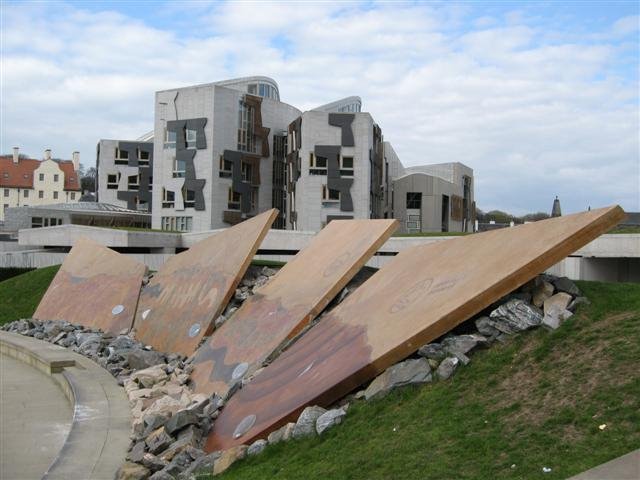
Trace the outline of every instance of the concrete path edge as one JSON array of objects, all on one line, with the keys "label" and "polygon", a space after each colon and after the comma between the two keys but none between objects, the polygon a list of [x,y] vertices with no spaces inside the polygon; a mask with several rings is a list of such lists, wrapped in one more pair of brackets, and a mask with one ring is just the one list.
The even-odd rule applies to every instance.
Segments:
[{"label": "concrete path edge", "polygon": [[125,459],[130,441],[131,418],[128,400],[124,391],[107,371],[92,361],[68,349],[39,340],[17,334],[0,331],[0,352],[25,363],[51,376],[61,388],[70,402],[74,412],[71,428],[64,444],[43,478],[51,480],[83,480],[88,479],[103,480],[112,480]]}]

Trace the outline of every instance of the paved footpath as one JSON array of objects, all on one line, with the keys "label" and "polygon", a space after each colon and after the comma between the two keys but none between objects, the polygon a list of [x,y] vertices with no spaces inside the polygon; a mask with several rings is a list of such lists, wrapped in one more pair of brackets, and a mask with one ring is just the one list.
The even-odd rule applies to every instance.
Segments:
[{"label": "paved footpath", "polygon": [[568,480],[636,480],[640,479],[640,449],[639,449],[598,466],[571,478]]},{"label": "paved footpath", "polygon": [[73,414],[71,406],[60,388],[51,377],[28,365],[5,355],[0,355],[0,480],[18,480],[41,479],[57,455],[63,445],[70,428]]}]

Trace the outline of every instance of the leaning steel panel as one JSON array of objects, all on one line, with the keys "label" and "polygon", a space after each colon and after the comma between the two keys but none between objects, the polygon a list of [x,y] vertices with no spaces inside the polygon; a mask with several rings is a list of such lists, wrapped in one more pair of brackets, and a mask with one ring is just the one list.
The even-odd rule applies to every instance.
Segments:
[{"label": "leaning steel panel", "polygon": [[199,348],[194,358],[194,370],[191,376],[196,391],[209,394],[214,392],[224,397],[232,385],[262,366],[263,362],[288,340],[295,336],[317,316],[397,228],[397,220],[335,220],[317,234],[307,247],[300,252],[265,285],[245,301],[238,311]]},{"label": "leaning steel panel", "polygon": [[402,252],[375,274],[232,398],[217,419],[205,446],[208,451],[220,450],[262,438],[288,421],[295,420],[304,407],[313,404],[327,406],[415,351],[422,345],[439,337],[617,224],[625,215],[620,207],[611,207],[411,248]]},{"label": "leaning steel panel", "polygon": [[220,314],[230,299],[277,214],[278,210],[272,209],[205,239],[199,242],[187,251],[171,257],[158,271],[144,288],[141,293],[134,326],[138,340],[153,346],[158,351],[177,353],[188,356],[193,353],[204,336],[209,335],[213,328],[213,322]]},{"label": "leaning steel panel", "polygon": [[145,265],[124,255],[114,251],[85,237],[81,237],[77,240],[58,271],[34,314],[34,318],[42,320],[64,320],[87,327],[100,329],[110,333],[128,332],[132,325],[143,278],[147,270]]}]

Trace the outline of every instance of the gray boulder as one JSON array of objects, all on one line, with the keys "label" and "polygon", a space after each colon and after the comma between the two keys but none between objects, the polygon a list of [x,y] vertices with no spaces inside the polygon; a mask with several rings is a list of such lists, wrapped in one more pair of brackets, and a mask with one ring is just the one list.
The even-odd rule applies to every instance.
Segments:
[{"label": "gray boulder", "polygon": [[327,411],[323,408],[318,406],[310,406],[305,408],[298,419],[292,432],[291,433],[292,438],[301,438],[315,434],[315,427],[317,419]]},{"label": "gray boulder", "polygon": [[159,364],[164,363],[164,356],[162,353],[151,350],[146,350],[137,348],[130,351],[127,355],[127,360],[131,369],[136,370],[145,369]]},{"label": "gray boulder", "polygon": [[441,360],[446,357],[446,353],[443,347],[440,343],[430,343],[421,347],[417,352],[419,355],[428,359]]},{"label": "gray boulder", "polygon": [[461,361],[455,356],[453,357],[448,357],[442,361],[438,368],[436,372],[440,379],[445,380],[451,377],[457,368]]},{"label": "gray boulder", "polygon": [[189,425],[198,424],[198,417],[195,411],[189,410],[181,410],[172,415],[170,419],[166,422],[165,427],[168,433],[171,434]]},{"label": "gray boulder", "polygon": [[491,326],[504,333],[511,334],[525,330],[533,327],[538,326],[542,323],[543,313],[536,307],[529,305],[522,301],[514,299],[502,305],[490,313]]},{"label": "gray boulder", "polygon": [[489,317],[485,316],[481,316],[475,320],[476,327],[481,334],[489,337],[493,337],[499,335],[501,331],[492,326],[492,321]]},{"label": "gray boulder", "polygon": [[428,362],[424,357],[417,359],[411,359],[401,362],[390,367],[373,381],[365,391],[364,395],[366,400],[378,397],[382,397],[395,388],[406,385],[413,384],[422,384],[430,382],[432,378],[430,366]]},{"label": "gray boulder", "polygon": [[267,445],[267,441],[263,439],[259,439],[249,446],[247,450],[247,454],[248,456],[257,455],[261,453],[265,449]]},{"label": "gray boulder", "polygon": [[561,310],[563,311],[556,310],[552,310],[549,314],[545,314],[542,324],[547,327],[553,330],[557,329],[565,320],[573,316],[572,312],[568,310]]},{"label": "gray boulder", "polygon": [[455,355],[462,354],[466,354],[480,344],[484,344],[488,343],[487,338],[481,335],[475,334],[468,334],[466,335],[454,335],[447,337],[442,341],[442,345],[445,351]]},{"label": "gray boulder", "polygon": [[190,480],[195,477],[196,474],[203,473],[210,474],[213,468],[215,462],[221,455],[221,451],[216,451],[207,455],[201,456],[195,460],[188,468],[178,475],[178,478],[184,480]]},{"label": "gray boulder", "polygon": [[316,423],[316,432],[320,435],[325,431],[330,428],[341,423],[346,415],[346,411],[341,408],[339,409],[335,409],[329,410],[324,413],[317,418]]},{"label": "gray boulder", "polygon": [[154,454],[161,452],[172,444],[173,438],[169,435],[167,433],[164,427],[160,427],[149,435],[146,440],[146,443],[149,451]]},{"label": "gray boulder", "polygon": [[580,291],[573,281],[572,281],[566,277],[561,277],[553,280],[554,285],[556,289],[560,292],[564,292],[569,294],[575,297],[581,295]]}]

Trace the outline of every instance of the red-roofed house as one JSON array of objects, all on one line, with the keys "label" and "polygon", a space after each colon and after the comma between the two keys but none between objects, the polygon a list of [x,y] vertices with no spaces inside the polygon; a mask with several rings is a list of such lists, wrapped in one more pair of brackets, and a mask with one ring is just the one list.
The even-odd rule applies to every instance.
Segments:
[{"label": "red-roofed house", "polygon": [[79,172],[79,153],[74,151],[73,160],[66,160],[56,161],[51,159],[51,151],[46,149],[43,161],[27,158],[20,158],[18,148],[14,147],[13,155],[0,156],[0,205],[0,221],[4,221],[4,212],[7,208],[21,206],[42,205],[58,203],[75,203],[80,199],[81,191]]}]

